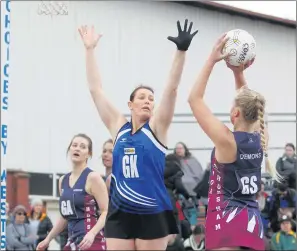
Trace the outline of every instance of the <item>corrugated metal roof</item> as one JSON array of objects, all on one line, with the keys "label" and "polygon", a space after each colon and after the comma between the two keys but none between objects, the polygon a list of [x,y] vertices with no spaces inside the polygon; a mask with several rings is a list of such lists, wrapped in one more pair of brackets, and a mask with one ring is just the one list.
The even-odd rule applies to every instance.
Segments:
[{"label": "corrugated metal roof", "polygon": [[271,23],[277,24],[293,28],[296,28],[296,21],[292,20],[264,14],[248,10],[245,10],[237,7],[226,5],[219,3],[210,1],[196,0],[194,1],[173,1],[176,3],[194,6],[197,7],[204,8],[210,10],[228,13],[228,14],[242,16],[247,18],[265,21]]}]

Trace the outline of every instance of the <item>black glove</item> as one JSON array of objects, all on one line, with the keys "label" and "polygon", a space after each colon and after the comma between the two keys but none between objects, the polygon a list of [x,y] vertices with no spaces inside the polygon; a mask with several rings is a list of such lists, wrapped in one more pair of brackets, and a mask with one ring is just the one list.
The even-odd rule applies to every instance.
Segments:
[{"label": "black glove", "polygon": [[190,45],[193,38],[198,32],[198,30],[191,34],[191,30],[193,25],[193,22],[191,22],[188,30],[187,31],[188,21],[186,18],[184,26],[184,30],[181,29],[180,21],[177,21],[178,35],[177,37],[173,37],[169,36],[167,39],[171,41],[176,44],[178,50],[183,51],[187,51]]}]

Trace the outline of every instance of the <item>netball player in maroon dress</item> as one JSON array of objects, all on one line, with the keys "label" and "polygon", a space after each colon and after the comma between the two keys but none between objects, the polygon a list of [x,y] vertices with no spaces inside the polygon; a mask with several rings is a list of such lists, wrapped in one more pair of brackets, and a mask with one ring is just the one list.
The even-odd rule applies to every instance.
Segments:
[{"label": "netball player in maroon dress", "polygon": [[[265,100],[262,95],[244,86],[245,83],[242,72],[230,66],[230,68],[234,69],[236,84],[240,89],[237,93],[230,115],[232,123],[234,127],[234,132],[230,131],[222,122],[213,115],[203,99],[208,80],[215,64],[227,56],[221,53],[223,47],[227,40],[225,33],[216,43],[197,80],[190,94],[189,99],[190,106],[196,119],[200,126],[213,142],[215,146],[211,155],[211,166],[210,183],[208,197],[209,202],[206,223],[206,250],[236,250],[243,248],[258,250],[264,250],[263,228],[256,198],[256,194],[260,190],[261,182],[261,163],[265,157],[266,167],[275,179],[280,180],[276,170],[268,163],[267,147],[264,130],[264,120]],[[218,92],[216,95],[220,100],[224,100],[224,95]],[[219,88],[223,89],[224,80],[222,80]],[[259,124],[260,129],[258,133]]]},{"label": "netball player in maroon dress", "polygon": [[50,241],[58,235],[66,227],[68,227],[68,240],[66,245],[63,250],[65,251],[90,250],[106,250],[106,241],[104,237],[103,229],[107,213],[108,203],[108,192],[104,181],[99,173],[95,172],[89,168],[87,162],[88,158],[92,156],[92,141],[86,134],[77,134],[72,140],[68,148],[68,153],[73,165],[73,170],[59,179],[60,203],[59,202],[61,216],[44,241],[37,246],[37,250],[43,250],[49,245]]}]

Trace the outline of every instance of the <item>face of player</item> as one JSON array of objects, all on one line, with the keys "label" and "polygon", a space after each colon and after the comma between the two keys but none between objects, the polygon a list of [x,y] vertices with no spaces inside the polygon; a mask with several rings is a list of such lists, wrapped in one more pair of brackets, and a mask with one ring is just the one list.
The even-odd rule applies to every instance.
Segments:
[{"label": "face of player", "polygon": [[104,144],[102,154],[102,161],[104,166],[108,168],[111,168],[112,167],[113,159],[112,153],[113,151],[113,144],[109,142],[108,142]]},{"label": "face of player", "polygon": [[146,121],[150,119],[153,113],[154,105],[154,95],[150,90],[146,89],[138,89],[135,94],[134,99],[131,103],[129,100],[128,105],[132,113],[132,117],[134,116],[140,118],[141,121]]},{"label": "face of player", "polygon": [[90,157],[89,148],[89,143],[86,138],[81,137],[77,137],[73,139],[73,140],[70,147],[69,152],[70,157],[73,163],[77,163],[86,162],[89,157]]}]

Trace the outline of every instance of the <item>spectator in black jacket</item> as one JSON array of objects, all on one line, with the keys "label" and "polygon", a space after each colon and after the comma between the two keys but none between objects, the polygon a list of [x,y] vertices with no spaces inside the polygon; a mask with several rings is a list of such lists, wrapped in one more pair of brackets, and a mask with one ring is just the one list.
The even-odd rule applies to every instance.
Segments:
[{"label": "spectator in black jacket", "polygon": [[297,163],[297,159],[295,151],[295,145],[291,143],[287,143],[285,147],[285,151],[283,157],[279,158],[276,164],[276,168],[280,175],[282,175],[284,179],[288,180],[288,186],[293,189],[296,189],[296,179]]},{"label": "spectator in black jacket", "polygon": [[191,199],[189,194],[183,185],[181,178],[183,175],[183,173],[181,169],[181,165],[178,157],[174,154],[168,154],[165,159],[164,182],[171,200],[172,205],[174,214],[175,217],[179,227],[181,235],[175,236],[169,241],[169,246],[168,244],[167,250],[183,250],[183,246],[181,236],[183,235],[181,231],[181,223],[179,220],[178,214],[178,210],[176,206],[176,203],[178,199],[178,194],[180,194],[184,196],[187,200]]},{"label": "spectator in black jacket", "polygon": [[180,194],[184,196],[187,200],[190,199],[190,196],[183,184],[181,179],[183,175],[180,162],[178,158],[175,154],[170,154],[166,156],[165,160],[164,181],[166,187],[170,197],[173,208],[173,210],[177,220],[178,222],[178,211],[176,207],[177,198],[177,194]]},{"label": "spectator in black jacket", "polygon": [[211,165],[209,162],[206,169],[204,172],[202,179],[197,185],[194,189],[195,194],[196,192],[197,198],[197,199],[201,199],[200,200],[203,204],[205,207],[205,212],[207,215],[208,201],[208,195],[209,185],[210,169]]},{"label": "spectator in black jacket", "polygon": [[44,240],[53,227],[52,223],[49,217],[43,211],[43,201],[40,199],[33,199],[31,203],[32,210],[31,211],[28,216],[28,217],[32,231],[32,232],[38,236],[38,238],[36,242],[36,246],[42,241]]}]

